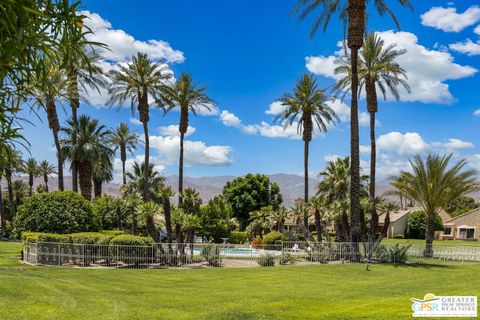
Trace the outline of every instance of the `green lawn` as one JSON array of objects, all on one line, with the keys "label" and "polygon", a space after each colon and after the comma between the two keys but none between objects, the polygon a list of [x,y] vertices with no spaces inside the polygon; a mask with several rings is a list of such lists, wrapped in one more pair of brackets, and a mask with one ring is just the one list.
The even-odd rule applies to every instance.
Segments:
[{"label": "green lawn", "polygon": [[295,266],[241,269],[149,270],[128,270],[82,269],[55,267],[35,267],[23,265],[18,261],[20,243],[0,243],[0,319],[143,319],[344,319],[409,319],[411,312],[410,297],[422,298],[428,291],[438,295],[480,295],[480,264],[457,265],[453,266],[438,265],[410,266],[373,265],[370,271],[365,271],[365,265],[356,264]]},{"label": "green lawn", "polygon": [[[433,244],[435,245],[433,246],[480,246],[480,242],[478,241],[473,241],[453,240],[434,240]],[[392,244],[399,243],[403,244],[407,243],[415,245],[425,245],[425,240],[423,239],[383,239],[382,242],[384,244]]]}]

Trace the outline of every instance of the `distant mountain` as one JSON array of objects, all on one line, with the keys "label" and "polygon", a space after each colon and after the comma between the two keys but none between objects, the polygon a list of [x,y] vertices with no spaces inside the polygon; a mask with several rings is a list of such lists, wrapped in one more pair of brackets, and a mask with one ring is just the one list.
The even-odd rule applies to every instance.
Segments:
[{"label": "distant mountain", "polygon": [[[228,182],[236,178],[235,176],[207,176],[203,177],[184,177],[184,188],[192,187],[198,190],[204,203],[216,196],[222,193],[223,186]],[[283,197],[283,205],[288,207],[293,206],[294,198],[303,197],[303,177],[298,175],[280,173],[278,174],[267,175],[272,182],[276,182],[279,186]],[[115,183],[105,183],[103,186],[103,193],[110,195],[119,195],[120,185]],[[166,184],[171,185],[174,190],[178,190],[178,176],[172,175],[166,177]],[[385,182],[379,182],[377,185],[377,193],[381,195],[392,188]],[[71,190],[72,185],[70,175],[64,178],[65,190]],[[52,177],[49,181],[49,190],[53,191],[57,189],[57,180]],[[309,179],[310,195],[314,195],[315,191],[316,179]],[[34,181],[34,191],[38,184],[43,184],[43,178],[36,178]],[[478,201],[480,200],[480,193],[477,192],[470,195]],[[16,177],[16,179],[21,179],[27,182],[28,178],[23,176],[21,177]],[[171,200],[176,203],[176,197]],[[5,181],[1,187],[5,187]]]}]

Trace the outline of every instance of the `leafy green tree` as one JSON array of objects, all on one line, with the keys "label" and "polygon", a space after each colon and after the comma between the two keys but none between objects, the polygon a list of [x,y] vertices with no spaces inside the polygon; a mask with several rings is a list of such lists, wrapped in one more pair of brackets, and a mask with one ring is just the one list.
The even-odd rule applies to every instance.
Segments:
[{"label": "leafy green tree", "polygon": [[240,223],[241,230],[245,229],[249,220],[251,212],[259,210],[263,207],[270,206],[275,210],[279,208],[283,200],[278,184],[271,182],[266,175],[258,174],[247,174],[246,176],[237,178],[232,181],[226,183],[223,189],[223,196],[225,197],[225,201],[232,206],[233,217],[237,218]]},{"label": "leafy green tree", "polygon": [[114,145],[114,151],[120,150],[120,158],[122,162],[122,170],[123,184],[126,185],[126,176],[125,163],[127,159],[127,153],[132,153],[136,150],[136,146],[139,141],[139,139],[136,133],[131,132],[129,127],[126,123],[122,122],[116,129],[112,131],[110,138],[111,143]]},{"label": "leafy green tree", "polygon": [[446,210],[452,217],[456,217],[462,214],[480,207],[480,203],[476,202],[474,198],[467,196],[462,196],[457,199],[449,204],[446,209]]},{"label": "leafy green tree", "polygon": [[[370,177],[369,192],[371,200],[375,199],[376,174],[376,149],[375,118],[378,110],[377,87],[385,100],[387,96],[387,90],[397,101],[401,98],[397,87],[402,86],[409,92],[410,91],[405,70],[395,61],[398,57],[406,53],[406,50],[396,50],[396,45],[385,46],[384,40],[379,37],[376,33],[369,33],[365,38],[358,62],[359,84],[358,95],[365,89],[367,105],[367,110],[370,116],[370,144],[371,148],[370,157]],[[342,76],[335,85],[335,89],[344,96],[350,89],[352,78],[352,73],[350,63],[350,59],[347,57],[339,60],[339,66],[336,67],[335,73]],[[371,230],[377,230],[378,222],[378,215],[373,205],[371,208]]]},{"label": "leafy green tree", "polygon": [[435,218],[441,209],[447,208],[449,204],[455,201],[460,197],[477,190],[476,174],[476,170],[465,170],[466,161],[463,159],[455,163],[451,163],[452,154],[442,156],[429,154],[425,159],[417,155],[409,162],[412,168],[412,172],[401,172],[405,180],[402,191],[422,209],[427,214],[427,223],[425,236],[426,244],[424,255],[427,257],[433,257],[433,245],[435,226]]},{"label": "leafy green tree", "polygon": [[[424,211],[420,210],[411,213],[408,218],[407,227],[406,237],[412,239],[425,239],[426,230],[427,222],[427,216]],[[434,231],[443,231],[443,223],[439,215],[437,214],[434,220]]]},{"label": "leafy green tree", "polygon": [[219,195],[208,201],[207,205],[201,206],[199,215],[201,228],[201,235],[208,239],[212,239],[216,242],[220,242],[222,238],[228,238],[230,233],[230,220],[232,217],[232,207],[227,203],[222,195]]},{"label": "leafy green tree", "polygon": [[75,192],[71,191],[58,191],[56,192],[44,193],[33,195],[24,199],[23,203],[19,206],[15,219],[15,234],[18,235],[24,231],[59,233],[68,233],[90,231],[94,231],[98,230],[98,225],[96,227],[91,203]]},{"label": "leafy green tree", "polygon": [[[312,139],[314,132],[314,127],[317,127],[320,132],[326,132],[328,125],[333,124],[338,118],[333,109],[327,104],[332,100],[329,96],[325,94],[325,91],[318,88],[317,78],[309,74],[304,74],[302,78],[297,81],[296,86],[292,93],[284,93],[279,101],[286,109],[274,119],[280,122],[286,127],[291,126],[297,121],[297,130],[299,134],[302,134],[302,138],[304,142],[304,201],[308,204],[309,196],[308,160],[309,158],[309,144]],[[308,220],[304,220],[304,226],[308,229]]]},{"label": "leafy green tree", "polygon": [[41,176],[43,176],[45,187],[46,192],[49,192],[48,185],[48,180],[51,175],[56,173],[56,171],[55,166],[49,163],[48,161],[44,160],[39,165],[39,171]]},{"label": "leafy green tree", "polygon": [[[127,101],[131,102],[132,113],[135,109],[135,104],[140,116],[140,120],[143,126],[145,141],[145,167],[149,168],[149,138],[148,123],[150,119],[149,112],[149,96],[155,97],[159,94],[164,82],[171,77],[166,66],[158,62],[153,62],[145,53],[137,53],[137,55],[132,57],[132,62],[125,66],[120,66],[118,70],[114,70],[109,73],[109,77],[111,81],[108,90],[110,97],[106,104],[112,106],[116,104],[118,110]],[[149,193],[148,176],[148,170],[144,172],[144,180],[148,183],[143,183],[143,189],[142,194],[145,201],[150,200],[151,193]]]},{"label": "leafy green tree", "polygon": [[213,103],[212,101],[205,92],[206,88],[205,86],[199,87],[200,81],[194,82],[190,74],[186,73],[182,73],[177,81],[171,84],[164,85],[158,97],[157,102],[163,109],[166,113],[172,109],[179,108],[180,110],[180,120],[179,124],[180,142],[179,169],[179,184],[178,188],[179,204],[182,204],[183,186],[184,152],[184,137],[187,131],[189,122],[189,112],[193,113],[194,115],[202,109],[210,110]]},{"label": "leafy green tree", "polygon": [[[83,115],[78,118],[78,124],[68,120],[68,126],[61,129],[65,136],[62,142],[64,154],[70,159],[75,160],[78,164],[81,194],[88,200],[91,200],[92,190],[92,182],[95,165],[103,161],[111,161],[113,155],[113,151],[110,147],[108,138],[111,132],[103,125],[99,124],[98,119],[91,119],[89,116]],[[76,143],[74,143],[73,136],[73,132],[76,132]]]},{"label": "leafy green tree", "polygon": [[[314,20],[310,35],[311,39],[321,26],[325,31],[332,16],[338,14],[344,25],[344,32],[347,38],[346,45],[350,49],[351,81],[351,115],[350,119],[351,141],[351,187],[350,196],[351,218],[351,241],[358,243],[361,239],[361,221],[360,195],[361,189],[360,166],[359,135],[358,106],[358,89],[359,85],[358,62],[358,55],[363,43],[366,27],[366,6],[369,1],[363,0],[298,0],[291,13],[298,16],[299,20],[303,20],[312,13],[317,12],[319,13]],[[399,25],[393,10],[388,7],[385,0],[375,0],[374,5],[375,11],[382,16],[386,14],[390,15],[399,28]],[[410,0],[398,0],[399,4],[403,6],[411,7]]]}]

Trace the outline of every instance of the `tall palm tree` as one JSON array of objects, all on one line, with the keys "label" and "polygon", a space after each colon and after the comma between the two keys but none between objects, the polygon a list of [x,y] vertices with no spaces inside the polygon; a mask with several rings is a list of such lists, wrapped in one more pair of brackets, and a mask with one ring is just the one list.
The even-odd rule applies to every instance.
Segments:
[{"label": "tall palm tree", "polygon": [[18,207],[21,203],[22,199],[28,195],[29,191],[29,187],[27,183],[25,181],[21,180],[14,180],[12,184],[12,190],[15,203],[15,207]]},{"label": "tall palm tree", "polygon": [[[140,163],[135,162],[132,168],[132,170],[126,173],[127,180],[127,184],[123,186],[124,192],[129,193],[133,193],[137,192],[143,194],[146,183],[147,186],[148,198],[151,199],[155,198],[156,192],[163,186],[165,179],[159,172],[155,170],[153,164],[149,164],[147,171],[144,163],[138,164]],[[145,176],[147,178],[145,181]]]},{"label": "tall palm tree", "polygon": [[68,81],[64,71],[57,66],[53,61],[48,62],[45,74],[32,79],[30,92],[33,96],[35,105],[45,110],[47,115],[49,127],[52,131],[57,153],[58,186],[59,190],[64,191],[63,163],[64,161],[59,137],[60,127],[57,111],[57,103],[61,100],[67,98],[66,89],[68,86]]},{"label": "tall palm tree", "polygon": [[192,79],[191,75],[187,73],[182,73],[177,81],[171,84],[162,86],[161,94],[158,96],[157,103],[167,112],[174,108],[180,108],[180,120],[179,124],[180,142],[179,169],[179,183],[178,188],[179,200],[179,204],[182,204],[183,181],[184,149],[184,137],[187,131],[189,122],[189,114],[191,111],[194,115],[203,108],[204,109],[211,110],[213,102],[205,92],[207,88],[205,86],[199,87],[200,83],[199,81],[195,82]]},{"label": "tall palm tree", "polygon": [[412,168],[412,172],[403,172],[405,183],[401,190],[422,209],[427,214],[427,224],[425,237],[426,245],[424,255],[428,257],[433,256],[433,249],[432,244],[434,239],[435,219],[440,210],[445,208],[460,197],[479,189],[476,180],[476,170],[465,170],[466,161],[463,159],[455,163],[451,163],[452,154],[442,156],[429,154],[425,159],[418,155],[409,161]]},{"label": "tall palm tree", "polygon": [[[384,41],[374,33],[370,33],[365,38],[358,62],[359,82],[359,96],[365,87],[367,106],[367,110],[370,116],[370,141],[371,147],[370,170],[370,183],[369,192],[371,200],[375,199],[376,176],[376,146],[375,123],[376,113],[378,110],[377,87],[386,101],[387,91],[398,101],[400,98],[398,87],[402,86],[410,93],[410,88],[407,82],[406,72],[395,60],[406,52],[406,50],[396,50],[396,45],[385,46]],[[350,90],[352,80],[351,76],[352,72],[349,59],[343,59],[339,60],[339,65],[335,70],[335,74],[339,74],[343,76],[335,85],[336,92],[344,94]],[[378,215],[374,206],[372,206],[371,215],[371,230],[377,230],[378,220]]]},{"label": "tall palm tree", "polygon": [[[87,93],[87,87],[91,89],[95,89],[100,93],[100,88],[106,85],[102,68],[99,64],[100,56],[91,50],[92,46],[85,41],[84,37],[75,37],[75,41],[63,42],[64,46],[62,48],[64,52],[63,59],[65,69],[68,81],[66,91],[71,109],[71,120],[77,124],[77,112],[80,105],[81,91]],[[73,191],[78,191],[78,165],[75,160],[71,162],[72,176],[72,187]],[[76,143],[76,133],[73,131],[73,142]]]},{"label": "tall palm tree", "polygon": [[[302,78],[297,81],[296,86],[293,93],[285,93],[278,101],[287,108],[275,118],[275,121],[281,121],[285,127],[291,126],[296,121],[298,121],[297,128],[298,133],[302,134],[302,138],[304,142],[304,200],[307,204],[309,199],[308,172],[309,144],[312,139],[315,125],[321,133],[327,131],[328,125],[334,123],[338,118],[333,110],[327,103],[332,99],[325,94],[324,90],[319,89],[317,83],[317,78],[309,74],[304,74]],[[304,219],[304,226],[308,229],[308,219]]]},{"label": "tall palm tree", "polygon": [[56,173],[56,171],[55,166],[49,163],[48,161],[44,160],[39,165],[39,174],[43,177],[45,185],[45,189],[47,193],[49,191],[48,186],[48,180],[51,175]]},{"label": "tall palm tree", "polygon": [[123,184],[126,185],[126,177],[125,164],[127,156],[127,152],[132,153],[135,151],[137,142],[139,141],[137,134],[131,132],[129,127],[126,123],[122,122],[114,131],[113,129],[110,139],[111,142],[114,146],[114,150],[120,150],[120,156],[122,163],[122,170]]},{"label": "tall palm tree", "polygon": [[34,180],[35,176],[36,178],[39,174],[39,168],[38,163],[34,158],[30,158],[24,163],[24,167],[23,169],[26,174],[28,174],[29,180],[28,184],[29,186],[29,194],[31,197],[32,193]]},{"label": "tall palm tree", "polygon": [[[148,130],[149,114],[149,96],[157,96],[165,81],[171,77],[167,67],[160,63],[151,61],[146,53],[137,53],[137,55],[132,57],[132,62],[125,66],[120,66],[118,70],[114,70],[109,73],[111,83],[108,89],[110,97],[106,104],[111,106],[115,104],[120,108],[125,101],[130,100],[133,113],[136,104],[144,130],[145,142],[145,159],[144,161],[145,167],[149,168],[149,134]],[[145,201],[150,200],[149,188],[148,183],[144,183],[142,193]],[[146,182],[148,171],[144,171]]]},{"label": "tall palm tree", "polygon": [[[65,138],[61,141],[65,154],[69,159],[77,161],[79,170],[80,190],[83,197],[88,200],[91,200],[92,190],[92,181],[95,164],[105,159],[113,157],[113,152],[109,144],[109,139],[110,132],[104,125],[100,125],[98,119],[91,119],[89,116],[83,115],[79,117],[77,124],[70,120],[67,127],[62,128]],[[76,144],[72,138],[74,130],[76,133]]]},{"label": "tall palm tree", "polygon": [[[320,14],[315,18],[310,35],[311,39],[322,25],[324,31],[325,31],[331,18],[335,14],[339,14],[340,19],[343,21],[347,40],[347,45],[350,50],[351,78],[351,115],[350,119],[351,131],[351,138],[350,142],[351,146],[351,189],[350,196],[351,218],[351,241],[356,243],[360,242],[361,233],[360,226],[360,162],[359,139],[358,106],[358,89],[359,85],[358,68],[358,53],[363,44],[363,39],[366,28],[366,6],[369,0],[299,0],[293,9],[291,14],[298,15],[299,19],[303,20],[313,12],[320,11]],[[390,15],[399,28],[399,25],[393,11],[387,5],[385,0],[375,0],[373,3],[377,12],[382,16],[386,14]],[[397,0],[400,4],[411,8],[410,0]]]}]

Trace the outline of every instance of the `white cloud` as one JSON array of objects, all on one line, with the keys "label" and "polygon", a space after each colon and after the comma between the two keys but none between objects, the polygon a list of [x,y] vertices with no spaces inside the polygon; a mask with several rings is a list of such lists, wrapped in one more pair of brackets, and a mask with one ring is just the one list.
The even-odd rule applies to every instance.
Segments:
[{"label": "white cloud", "polygon": [[365,112],[361,112],[360,114],[359,112],[359,125],[362,126],[369,126],[370,122],[370,118],[369,114]]},{"label": "white cloud", "polygon": [[389,151],[396,152],[397,154],[405,156],[418,154],[423,152],[427,150],[429,146],[418,133],[414,132],[408,132],[404,134],[397,132],[392,132],[379,136],[377,140],[377,145],[379,149]]},{"label": "white cloud", "polygon": [[131,124],[136,125],[142,125],[142,123],[139,119],[132,117],[130,117],[129,120]]},{"label": "white cloud", "polygon": [[[469,66],[465,66],[455,63],[453,57],[450,53],[429,49],[419,44],[417,36],[412,33],[406,32],[395,32],[391,30],[377,33],[384,40],[386,46],[393,44],[397,44],[397,49],[404,49],[408,51],[405,54],[397,58],[397,62],[405,69],[412,92],[409,94],[400,86],[400,94],[402,101],[420,101],[426,103],[440,103],[447,104],[452,103],[456,100],[452,95],[449,89],[449,85],[444,81],[459,79],[474,75],[478,70]],[[314,66],[314,61],[310,59],[310,63],[309,70],[313,70],[317,74],[336,79],[331,70],[334,66],[333,62],[333,57],[339,57],[340,53],[337,51],[335,55],[315,61],[319,64]]]},{"label": "white cloud", "polygon": [[371,151],[371,146],[369,145],[360,145],[359,147],[360,153],[369,154]]},{"label": "white cloud", "polygon": [[[184,140],[184,157],[185,165],[189,166],[196,165],[220,166],[232,164],[232,160],[231,156],[232,148],[229,146],[207,146],[203,141],[196,141]],[[178,159],[180,138],[177,136],[150,136],[150,142],[151,148],[157,151],[160,156],[163,163],[170,164],[176,163]]]},{"label": "white cloud", "polygon": [[480,20],[480,8],[474,5],[470,7],[463,13],[457,13],[457,9],[452,7],[447,8],[439,7],[433,7],[428,11],[421,16],[421,22],[424,26],[428,26],[448,32],[460,32],[465,28],[474,24]]},{"label": "white cloud", "polygon": [[469,55],[469,56],[480,55],[480,41],[474,42],[470,39],[467,39],[463,42],[459,42],[448,45],[450,49]]},{"label": "white cloud", "polygon": [[474,154],[467,157],[468,164],[474,169],[478,171],[480,171],[480,154]]},{"label": "white cloud", "polygon": [[448,152],[454,152],[459,150],[464,149],[474,148],[474,144],[471,142],[465,141],[458,139],[454,138],[450,138],[445,142],[436,142],[432,143],[432,147],[437,147],[443,149]]},{"label": "white cloud", "polygon": [[480,109],[476,109],[478,110],[474,111],[473,115],[476,116],[480,117]]},{"label": "white cloud", "polygon": [[287,109],[287,106],[283,105],[281,102],[277,101],[270,103],[269,109],[267,109],[265,113],[271,115],[276,115],[280,114]]},{"label": "white cloud", "polygon": [[337,66],[335,63],[336,56],[309,56],[305,58],[306,60],[306,67],[311,73],[323,75],[327,77],[334,78],[336,77],[334,71]]},{"label": "white cloud", "polygon": [[480,36],[480,25],[479,25],[474,29],[474,33]]},{"label": "white cloud", "polygon": [[147,53],[152,59],[159,60],[164,59],[169,62],[176,62],[180,63],[184,61],[184,56],[181,51],[173,49],[168,42],[162,40],[152,39],[145,41],[137,40],[131,35],[120,29],[113,29],[110,22],[102,18],[99,14],[87,11],[80,12],[88,17],[84,22],[86,26],[90,28],[93,33],[87,35],[88,40],[106,44],[110,50],[100,49],[100,54],[107,60],[118,62],[123,61],[130,61],[131,57],[138,52]]},{"label": "white cloud", "polygon": [[376,173],[376,178],[379,180],[385,180],[399,175],[403,171],[411,171],[411,166],[408,160],[398,159],[392,159],[383,157],[385,158],[379,162],[377,166]]},{"label": "white cloud", "polygon": [[346,156],[337,155],[329,154],[325,156],[324,155],[324,160],[327,162],[331,161],[335,161],[338,158],[342,158]]},{"label": "white cloud", "polygon": [[[177,125],[170,125],[166,126],[162,126],[158,128],[159,131],[161,135],[166,136],[174,137],[176,136],[180,136],[179,130],[179,126]],[[194,127],[188,126],[187,131],[185,134],[185,137],[192,135],[196,130]]]}]

